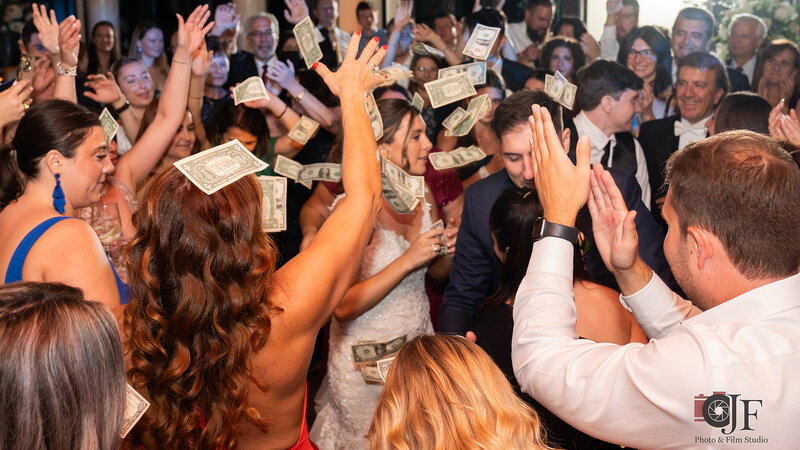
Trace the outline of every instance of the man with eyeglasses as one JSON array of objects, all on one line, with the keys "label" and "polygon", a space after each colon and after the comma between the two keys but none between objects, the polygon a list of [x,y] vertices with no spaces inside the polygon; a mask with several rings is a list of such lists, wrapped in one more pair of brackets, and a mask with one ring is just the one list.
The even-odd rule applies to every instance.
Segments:
[{"label": "man with eyeglasses", "polygon": [[[566,127],[571,129],[574,136],[589,136],[591,140],[591,151],[590,160],[592,164],[600,162],[605,166],[633,174],[641,187],[643,204],[649,207],[651,198],[651,191],[647,166],[644,153],[638,140],[631,134],[634,115],[642,110],[639,101],[639,92],[643,86],[643,81],[631,70],[616,62],[599,60],[580,69],[577,74],[577,101],[583,109]],[[570,141],[570,155],[574,157],[577,138]]]},{"label": "man with eyeglasses", "polygon": [[240,51],[231,55],[228,85],[231,86],[253,76],[263,77],[271,60],[275,59],[275,52],[277,37],[279,31],[277,18],[270,13],[260,12],[249,17],[245,23],[246,43],[253,52]]},{"label": "man with eyeglasses", "polygon": [[607,20],[600,40],[601,54],[601,59],[612,61],[617,60],[617,56],[620,48],[620,44],[629,33],[638,28],[639,12],[639,4],[637,0],[611,0],[607,2]]}]

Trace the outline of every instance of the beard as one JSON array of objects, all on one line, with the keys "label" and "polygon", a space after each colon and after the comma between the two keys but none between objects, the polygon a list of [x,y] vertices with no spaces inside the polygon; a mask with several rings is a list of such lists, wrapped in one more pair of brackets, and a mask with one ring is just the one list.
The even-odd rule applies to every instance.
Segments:
[{"label": "beard", "polygon": [[546,37],[548,29],[540,30],[527,28],[527,33],[528,37],[535,43],[540,43],[544,41]]}]

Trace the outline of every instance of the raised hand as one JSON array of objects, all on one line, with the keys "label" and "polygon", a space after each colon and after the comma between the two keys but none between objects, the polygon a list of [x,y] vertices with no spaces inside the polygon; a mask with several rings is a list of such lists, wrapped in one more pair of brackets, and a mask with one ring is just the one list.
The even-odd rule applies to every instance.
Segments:
[{"label": "raised hand", "polygon": [[214,16],[215,30],[218,34],[222,34],[222,32],[235,27],[241,18],[241,14],[236,14],[236,4],[232,2],[217,5]]},{"label": "raised hand", "polygon": [[270,66],[267,75],[269,79],[275,82],[284,89],[288,89],[289,85],[295,82],[295,69],[291,61],[287,60],[286,64],[276,59]]},{"label": "raised hand", "polygon": [[205,40],[203,40],[199,49],[194,54],[192,58],[192,75],[198,77],[205,77],[208,73],[212,64],[213,56],[213,51],[208,51],[206,45]]},{"label": "raised hand", "polygon": [[533,114],[529,119],[532,135],[531,144],[535,185],[544,210],[544,217],[547,221],[567,226],[574,226],[578,211],[586,203],[590,187],[590,138],[582,135],[578,142],[576,152],[577,166],[572,164],[562,146],[560,138],[554,128],[550,114],[547,109],[535,104],[531,107]]},{"label": "raised hand", "polygon": [[398,4],[395,11],[394,22],[394,29],[400,32],[406,25],[410,23],[411,19],[411,13],[413,6],[412,2],[407,0],[403,0],[400,4]]},{"label": "raised hand", "polygon": [[284,10],[284,17],[289,23],[296,24],[303,20],[309,15],[307,6],[304,0],[284,0],[285,3],[288,9]]},{"label": "raised hand", "polygon": [[781,99],[775,107],[774,106],[769,115],[768,123],[768,127],[770,135],[776,139],[781,140],[787,140],[787,139],[780,125],[780,120],[782,115],[783,115],[782,111],[785,103],[785,99]]},{"label": "raised hand", "polygon": [[598,163],[592,169],[590,182],[591,189],[588,201],[588,206],[592,219],[595,244],[602,259],[608,269],[613,273],[631,268],[638,254],[638,237],[634,222],[636,211],[628,211],[622,196],[610,173]]},{"label": "raised hand", "polygon": [[77,67],[81,36],[80,32],[82,23],[73,16],[69,16],[60,24],[59,28],[58,45],[60,48],[60,59],[63,67],[71,69]]},{"label": "raised hand", "polygon": [[613,15],[615,16],[622,12],[623,6],[622,0],[610,0],[606,2],[606,9],[609,16]]},{"label": "raised hand", "polygon": [[24,114],[26,107],[29,103],[31,94],[33,90],[28,79],[14,82],[11,87],[0,93],[0,128],[8,124],[20,120]]},{"label": "raised hand", "polygon": [[445,236],[447,240],[447,251],[448,255],[454,254],[457,237],[458,232],[459,228],[456,224],[455,218],[451,218],[448,222],[445,231]]},{"label": "raised hand", "polygon": [[59,25],[54,11],[50,9],[49,16],[46,6],[32,3],[33,15],[33,21],[39,35],[39,39],[50,55],[58,57],[59,53]]},{"label": "raised hand", "polygon": [[428,263],[439,255],[440,238],[441,230],[432,229],[421,234],[412,242],[410,246],[402,256],[407,260],[409,270],[413,270]]},{"label": "raised hand", "polygon": [[800,121],[798,121],[798,117],[795,109],[791,109],[789,115],[781,115],[780,123],[780,127],[786,140],[796,146],[800,146]]},{"label": "raised hand", "polygon": [[446,45],[439,35],[436,33],[429,27],[425,24],[416,24],[413,28],[413,32],[415,36],[418,41],[426,42],[430,44],[436,48],[440,50],[446,49]]},{"label": "raised hand", "polygon": [[358,43],[363,37],[358,29],[353,35],[344,60],[337,72],[332,72],[322,63],[314,63],[314,68],[323,79],[333,94],[341,97],[343,92],[347,91],[351,93],[358,91],[364,92],[376,86],[385,80],[387,76],[377,75],[374,70],[380,63],[387,50],[385,45],[378,49],[379,38],[375,37],[369,41],[357,60]]},{"label": "raised hand", "polygon": [[601,54],[601,50],[599,44],[596,40],[590,33],[585,33],[579,37],[580,43],[583,50],[587,57],[587,61],[593,61],[597,59]]},{"label": "raised hand", "polygon": [[111,72],[109,72],[105,75],[101,74],[88,75],[87,80],[84,85],[92,90],[84,93],[86,97],[96,102],[103,104],[113,104],[124,97]]},{"label": "raised hand", "polygon": [[210,16],[210,12],[207,5],[203,5],[196,8],[185,21],[182,16],[176,14],[178,21],[178,29],[177,33],[178,43],[173,61],[178,60],[178,62],[188,62],[188,59],[200,48],[205,36],[214,26],[214,22],[205,25]]}]

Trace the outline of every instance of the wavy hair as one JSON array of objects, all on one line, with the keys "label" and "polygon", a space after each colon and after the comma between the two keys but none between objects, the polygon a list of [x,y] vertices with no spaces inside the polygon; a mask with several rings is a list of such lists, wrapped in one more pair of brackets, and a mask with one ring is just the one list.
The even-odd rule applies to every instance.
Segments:
[{"label": "wavy hair", "polygon": [[519,398],[492,359],[477,345],[461,337],[446,335],[416,337],[401,348],[391,366],[367,436],[373,450],[396,449],[400,450],[437,449],[547,449],[545,434],[536,412]]},{"label": "wavy hair", "polygon": [[155,415],[148,425],[159,448],[223,448],[236,447],[238,421],[244,417],[266,433],[267,423],[255,408],[248,406],[247,393],[251,383],[263,391],[267,390],[251,373],[250,358],[266,344],[270,332],[271,318],[282,310],[269,301],[269,289],[277,256],[273,243],[261,229],[261,197],[259,184],[252,175],[229,185],[210,195],[205,194],[173,166],[157,173],[148,188],[143,202],[132,218],[138,232],[126,249],[126,263],[129,270],[132,299],[125,311],[126,347],[131,359],[128,375],[133,385],[148,392]]},{"label": "wavy hair", "polygon": [[585,54],[577,40],[569,37],[555,37],[546,42],[542,49],[539,61],[540,67],[550,69],[550,62],[553,52],[558,48],[566,48],[569,50],[573,60],[573,65],[570,75],[564,74],[568,79],[574,80],[579,69],[585,66],[587,62]]},{"label": "wavy hair", "polygon": [[120,447],[119,433],[125,410],[125,370],[122,347],[116,322],[106,307],[99,303],[85,300],[81,290],[59,283],[16,282],[0,286],[0,400],[5,412],[0,423],[0,449],[37,449],[68,450],[72,449],[107,450]]}]

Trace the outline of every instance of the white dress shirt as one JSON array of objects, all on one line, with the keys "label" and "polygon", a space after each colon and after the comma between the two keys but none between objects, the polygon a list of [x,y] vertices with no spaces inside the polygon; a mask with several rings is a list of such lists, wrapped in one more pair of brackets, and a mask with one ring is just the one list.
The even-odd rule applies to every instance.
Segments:
[{"label": "white dress shirt", "polygon": [[611,26],[604,26],[603,32],[599,43],[601,51],[600,59],[612,61],[617,61],[620,46],[616,36],[616,24]]},{"label": "white dress shirt", "polygon": [[[616,143],[616,138],[614,134],[607,136],[595,125],[582,110],[573,120],[578,136],[572,137],[577,140],[579,136],[586,135],[590,137],[591,143],[591,151],[590,162],[593,164],[601,161],[605,153],[604,149],[608,142],[611,141],[610,152],[607,162],[608,167],[613,167],[613,154]],[[650,205],[651,196],[649,178],[645,156],[638,140],[634,137],[636,163],[637,167],[635,177],[641,188],[642,194],[642,200],[645,205]]]},{"label": "white dress shirt", "polygon": [[[757,87],[752,87],[753,76],[757,61],[757,55],[754,55],[749,61],[742,66],[742,73],[747,76],[748,80],[751,85],[751,90],[755,91]],[[737,65],[731,58],[730,64],[727,66],[732,69],[737,69]]]},{"label": "white dress shirt", "polygon": [[[637,448],[673,448],[678,449],[731,447],[765,449],[797,448],[800,436],[797,418],[800,412],[800,384],[797,380],[800,369],[800,274],[752,290],[709,310],[685,319],[698,310],[672,292],[655,274],[646,287],[625,299],[651,340],[648,344],[635,343],[622,346],[578,338],[572,276],[573,246],[567,240],[548,236],[535,243],[528,269],[515,298],[512,360],[519,385],[545,407],[576,428],[603,440]],[[704,400],[716,392],[739,395],[731,404],[737,407],[735,430],[730,423],[718,429],[705,421],[702,415]],[[748,430],[743,430],[745,407],[742,400],[749,401]],[[766,443],[746,442],[761,437]]]},{"label": "white dress shirt", "polygon": [[519,53],[523,51],[533,43],[527,33],[527,25],[525,21],[507,24],[506,35],[511,44],[516,52]]},{"label": "white dress shirt", "polygon": [[[692,124],[687,120],[682,118],[680,122],[688,126],[696,125],[697,129],[693,131],[688,131],[679,136],[679,145],[677,150],[680,150],[689,144],[706,138],[708,133],[707,129],[704,125],[714,115],[712,114],[702,119],[694,124]],[[699,126],[701,123],[703,126]]]}]

